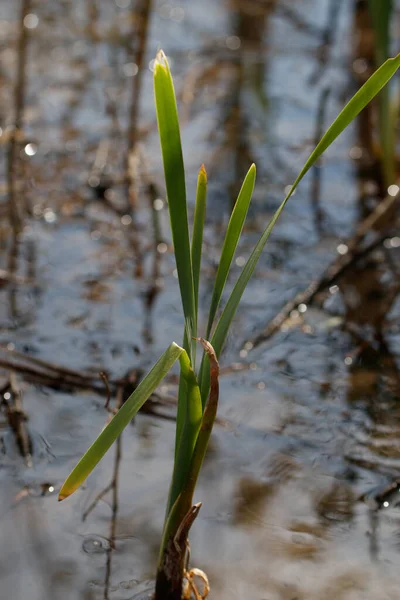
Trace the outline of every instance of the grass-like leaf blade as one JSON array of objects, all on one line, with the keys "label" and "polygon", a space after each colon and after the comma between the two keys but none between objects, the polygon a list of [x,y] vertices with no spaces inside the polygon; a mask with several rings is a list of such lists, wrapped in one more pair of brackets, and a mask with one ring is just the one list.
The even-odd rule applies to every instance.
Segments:
[{"label": "grass-like leaf blade", "polygon": [[206,339],[209,338],[214,321],[225,285],[236,248],[239,241],[247,214],[254,188],[256,175],[256,166],[252,164],[244,180],[228,224],[216,276],[210,307],[206,335]]},{"label": "grass-like leaf blade", "polygon": [[161,50],[157,55],[154,70],[154,87],[157,118],[163,161],[173,243],[186,328],[189,347],[185,348],[190,355],[190,341],[193,335],[196,335],[196,318],[192,266],[187,211],[185,176],[178,115],[175,93],[172,78],[167,60],[164,54]]},{"label": "grass-like leaf blade", "polygon": [[196,444],[194,449],[190,466],[190,475],[188,479],[186,487],[182,490],[182,495],[187,494],[190,499],[190,504],[192,501],[195,487],[207,449],[213,427],[217,413],[219,397],[219,366],[215,350],[210,343],[202,338],[197,338],[202,345],[208,358],[208,365],[211,366],[209,371],[209,395],[205,404],[201,425],[198,434]]},{"label": "grass-like leaf blade", "polygon": [[196,376],[193,370],[188,356],[186,352],[181,354],[180,359],[180,377],[184,384],[183,388],[184,394],[182,405],[185,409],[185,414],[181,414],[181,433],[176,454],[168,507],[167,511],[169,512],[183,488],[186,482],[189,472],[193,452],[202,420],[202,407],[200,391]]},{"label": "grass-like leaf blade", "polygon": [[375,33],[375,54],[377,63],[380,64],[387,59],[389,53],[390,37],[390,26],[393,9],[393,0],[368,0],[369,9],[372,23]]},{"label": "grass-like leaf blade", "polygon": [[59,493],[59,500],[65,499],[78,489],[95,467],[113,443],[136,414],[169,371],[175,362],[181,355],[185,353],[184,349],[173,342],[162,355],[146,376],[108,424],[100,434],[95,441],[84,455],[65,481]]},{"label": "grass-like leaf blade", "polygon": [[[218,357],[219,357],[240,301],[271,232],[287,202],[307,172],[323,153],[336,139],[352,121],[379,92],[397,71],[400,65],[400,53],[397,57],[387,60],[367,81],[346,105],[324,135],[304,165],[289,192],[277,210],[258,241],[240,275],[221,315],[212,338],[211,343]],[[209,384],[209,362],[205,359],[201,377],[201,391],[203,400],[208,396]]]},{"label": "grass-like leaf blade", "polygon": [[[379,135],[382,157],[382,168],[385,184],[388,186],[395,181],[395,143],[396,129],[394,125],[396,119],[391,104],[391,91],[389,85],[382,92],[379,99]],[[390,50],[390,27],[392,22],[393,4],[392,0],[369,0],[369,6],[370,14],[375,36],[374,44],[375,52],[375,64],[380,65],[388,58]]]},{"label": "grass-like leaf blade", "polygon": [[207,183],[207,173],[203,164],[198,175],[195,211],[194,216],[192,240],[192,264],[195,304],[196,320],[198,313],[198,308],[199,286],[201,262],[203,235],[206,211]]},{"label": "grass-like leaf blade", "polygon": [[332,124],[328,129],[306,162],[303,168],[296,179],[291,190],[283,202],[285,204],[307,172],[324,152],[382,89],[394,75],[400,66],[400,53],[395,57],[387,60],[381,67],[377,69],[346,105]]},{"label": "grass-like leaf blade", "polygon": [[[219,365],[214,351],[210,343],[202,338],[196,338],[201,343],[211,362],[210,393],[205,406],[204,412],[200,419],[194,446],[190,450],[190,458],[187,454],[188,463],[185,463],[185,468],[188,469],[184,479],[181,480],[180,484],[175,493],[170,495],[163,536],[163,542],[162,546],[163,548],[170,537],[175,535],[178,528],[193,503],[193,497],[196,484],[207,449],[217,412],[219,396]],[[183,354],[181,360],[185,360]]]}]

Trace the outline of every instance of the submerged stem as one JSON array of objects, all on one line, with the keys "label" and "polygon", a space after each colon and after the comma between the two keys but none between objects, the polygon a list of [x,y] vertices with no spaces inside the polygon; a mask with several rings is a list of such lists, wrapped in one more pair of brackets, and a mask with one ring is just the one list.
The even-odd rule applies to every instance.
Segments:
[{"label": "submerged stem", "polygon": [[[155,594],[154,600],[182,600],[182,591],[184,575],[186,567],[188,546],[188,535],[191,527],[199,512],[201,507],[201,503],[197,503],[190,508],[182,518],[174,535],[169,536],[166,542],[164,550],[160,558],[160,562],[157,574]],[[180,501],[180,498],[178,498],[176,504],[173,508],[172,513]]]}]

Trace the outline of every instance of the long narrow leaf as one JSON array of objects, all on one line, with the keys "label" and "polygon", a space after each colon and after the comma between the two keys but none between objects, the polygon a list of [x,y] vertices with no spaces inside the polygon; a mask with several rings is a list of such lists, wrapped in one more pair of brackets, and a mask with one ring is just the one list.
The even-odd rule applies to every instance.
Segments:
[{"label": "long narrow leaf", "polygon": [[219,366],[215,351],[210,343],[202,338],[196,338],[203,346],[208,358],[208,363],[210,367],[209,374],[210,372],[209,385],[210,392],[206,402],[199,432],[198,433],[196,444],[194,449],[190,466],[190,473],[185,487],[182,491],[182,496],[187,496],[188,503],[192,504],[193,495],[202,464],[206,453],[214,423],[216,418],[219,398]]},{"label": "long narrow leaf", "polygon": [[195,304],[196,320],[198,313],[198,306],[199,286],[201,262],[203,235],[206,210],[207,184],[207,173],[203,164],[198,175],[196,199],[192,239],[192,263],[194,290]]},{"label": "long narrow leaf", "polygon": [[287,197],[285,198],[284,203],[289,199],[304,176],[316,161],[357,116],[381,90],[393,76],[400,66],[400,53],[396,57],[389,59],[378,69],[373,74],[351,99],[343,109],[322,138],[306,162],[303,168],[296,179]]},{"label": "long narrow leaf", "polygon": [[159,359],[157,362],[101,433],[76,466],[66,480],[61,489],[59,495],[59,500],[63,500],[75,492],[86,479],[113,443],[136,414],[169,371],[177,359],[186,354],[183,348],[173,342]]},{"label": "long narrow leaf", "polygon": [[371,18],[371,22],[375,32],[375,53],[377,62],[380,64],[387,59],[389,53],[390,37],[389,33],[390,29],[391,17],[393,9],[393,0],[368,0],[369,9]]},{"label": "long narrow leaf", "polygon": [[239,241],[250,203],[254,188],[256,175],[256,166],[252,164],[245,178],[240,191],[229,221],[221,253],[214,286],[210,307],[206,334],[206,338],[209,338],[216,314],[230,269],[234,254]]},{"label": "long narrow leaf", "polygon": [[195,447],[200,426],[202,421],[202,407],[200,391],[196,376],[193,370],[189,359],[187,353],[183,353],[180,357],[180,365],[181,367],[180,376],[184,381],[184,396],[185,414],[182,416],[184,420],[181,424],[182,428],[177,451],[174,463],[174,468],[167,512],[171,509],[186,482],[188,475],[192,458],[193,451]]},{"label": "long narrow leaf", "polygon": [[[187,387],[187,383],[184,377],[180,376],[179,380],[178,393],[177,414],[175,436],[175,449],[174,456],[176,461],[179,449],[182,434],[185,420],[186,410]],[[187,347],[188,343],[186,333],[184,336],[183,347]]]},{"label": "long narrow leaf", "polygon": [[[311,167],[316,161],[361,111],[379,92],[397,71],[400,65],[400,54],[395,58],[389,59],[375,72],[351,99],[328,129],[308,159],[295,181],[290,191],[279,207],[257,243],[244,267],[221,315],[211,341],[218,358],[224,345],[231,324],[242,296],[270,234],[284,207],[300,182]],[[209,385],[209,361],[205,359],[200,383],[203,402],[208,395]]]},{"label": "long narrow leaf", "polygon": [[175,494],[175,499],[173,502],[171,494],[164,528],[162,549],[164,549],[168,539],[175,536],[178,528],[193,503],[193,497],[196,484],[207,449],[217,412],[219,396],[219,367],[214,350],[209,342],[201,338],[196,338],[202,345],[209,358],[211,363],[210,394],[207,400],[203,415],[201,419],[201,425],[197,431],[198,433],[195,445],[191,450],[189,465],[189,469],[184,479],[180,482],[179,493]]},{"label": "long narrow leaf", "polygon": [[[382,169],[385,183],[387,187],[395,180],[395,137],[394,116],[392,112],[390,86],[387,86],[382,92],[379,99],[379,119],[378,124],[382,158]],[[383,63],[389,56],[390,41],[390,27],[392,20],[393,4],[392,0],[369,0],[369,8],[375,35],[375,64],[378,65]]]},{"label": "long narrow leaf", "polygon": [[185,175],[179,124],[175,93],[172,78],[167,60],[164,54],[161,50],[157,55],[154,70],[154,86],[157,117],[164,169],[174,250],[181,296],[189,346],[186,350],[190,353],[190,341],[196,330],[196,318],[192,266],[187,213]]}]

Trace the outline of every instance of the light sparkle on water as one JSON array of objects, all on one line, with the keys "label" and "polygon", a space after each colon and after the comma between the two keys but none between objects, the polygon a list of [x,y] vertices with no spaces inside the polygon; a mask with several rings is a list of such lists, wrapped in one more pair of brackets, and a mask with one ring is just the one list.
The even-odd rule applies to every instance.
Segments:
[{"label": "light sparkle on water", "polygon": [[24,148],[25,154],[28,156],[34,156],[37,152],[37,145],[33,143],[28,143]]},{"label": "light sparkle on water", "polygon": [[25,27],[28,29],[34,29],[38,26],[39,22],[39,19],[37,15],[32,13],[28,13],[24,18],[23,22]]}]

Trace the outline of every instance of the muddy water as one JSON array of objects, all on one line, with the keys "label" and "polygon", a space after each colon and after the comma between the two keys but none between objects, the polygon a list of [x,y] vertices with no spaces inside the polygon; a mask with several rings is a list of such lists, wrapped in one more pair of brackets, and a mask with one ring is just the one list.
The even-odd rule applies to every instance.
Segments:
[{"label": "muddy water", "polygon": [[[356,84],[351,67],[354,56],[354,2],[321,0],[153,3],[146,20],[146,2],[60,1],[25,3],[25,58],[18,78],[20,10],[17,2],[3,2],[0,14],[2,68],[1,77],[1,267],[9,274],[0,287],[0,342],[9,361],[14,348],[28,356],[93,374],[102,393],[54,383],[52,387],[29,380],[25,371],[12,377],[26,420],[22,421],[22,445],[3,409],[0,424],[0,598],[17,600],[128,599],[144,589],[154,572],[173,452],[173,421],[150,414],[139,416],[123,435],[118,454],[114,448],[89,479],[85,488],[60,506],[55,496],[65,476],[107,420],[99,371],[115,379],[134,369],[145,369],[172,339],[181,339],[181,319],[164,196],[152,96],[151,61],[160,45],[170,57],[180,99],[190,203],[198,166],[204,161],[211,179],[201,304],[209,301],[223,230],[240,180],[251,160],[257,162],[258,180],[254,201],[233,274],[237,275],[255,240],[300,168],[318,133],[335,115]],[[277,228],[245,296],[221,363],[226,367],[221,383],[220,423],[216,428],[196,497],[204,503],[192,535],[192,563],[206,571],[212,583],[212,599],[397,599],[400,517],[392,492],[388,508],[373,514],[359,496],[400,476],[399,370],[400,366],[399,303],[395,288],[399,262],[398,243],[388,241],[364,259],[319,302],[294,315],[281,332],[253,350],[243,345],[257,335],[288,299],[322,273],[375,199],[378,185],[371,177],[358,178],[363,153],[357,126],[346,131],[293,198]],[[13,180],[23,223],[23,232],[13,237],[7,218],[9,146],[22,84],[23,135],[16,143]],[[161,388],[159,398],[167,400],[176,393],[173,376]],[[0,382],[5,395],[9,376],[5,368]],[[157,408],[166,416],[174,412],[169,404]]]}]

